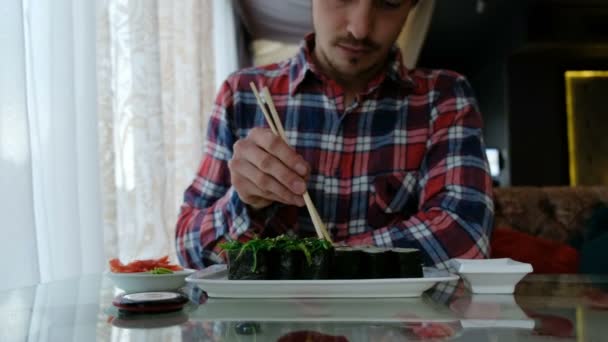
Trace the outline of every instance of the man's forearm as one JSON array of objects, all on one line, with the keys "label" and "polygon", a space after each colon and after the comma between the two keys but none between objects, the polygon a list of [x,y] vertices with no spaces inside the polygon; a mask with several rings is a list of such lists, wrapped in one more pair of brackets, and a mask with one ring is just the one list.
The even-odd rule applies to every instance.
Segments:
[{"label": "man's forearm", "polygon": [[455,257],[470,258],[483,258],[488,257],[489,250],[488,241],[489,228],[492,218],[491,204],[484,200],[477,203],[477,216],[466,219],[455,213],[444,209],[434,208],[419,212],[405,221],[361,234],[351,236],[346,242],[351,245],[372,245],[384,247],[396,247],[417,248],[422,250],[426,265],[446,268],[445,261]]}]

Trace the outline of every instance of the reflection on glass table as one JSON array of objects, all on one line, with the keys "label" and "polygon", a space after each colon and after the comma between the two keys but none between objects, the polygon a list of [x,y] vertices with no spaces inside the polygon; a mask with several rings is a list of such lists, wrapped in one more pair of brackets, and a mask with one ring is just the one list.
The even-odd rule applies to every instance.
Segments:
[{"label": "reflection on glass table", "polygon": [[208,337],[210,332],[222,331],[221,339],[234,340],[242,335],[251,338],[241,340],[276,341],[395,341],[416,339],[420,336],[456,337],[462,330],[458,317],[447,307],[434,302],[425,296],[417,298],[374,298],[272,299],[236,299],[210,298],[191,315],[191,320],[197,322],[222,322],[211,327],[204,323],[193,328],[203,330]]},{"label": "reflection on glass table", "polygon": [[0,292],[0,312],[7,318],[0,323],[0,341],[88,341],[92,340],[109,341],[395,341],[418,340],[483,341],[544,341],[559,338],[575,341],[603,341],[608,332],[608,290],[608,277],[592,277],[577,275],[560,275],[552,276],[528,275],[518,286],[513,296],[472,294],[458,282],[442,283],[418,298],[384,299],[235,299],[207,298],[202,292],[191,286],[183,289],[192,301],[180,312],[149,315],[121,314],[112,305],[112,301],[119,293],[109,280],[98,275],[94,275],[9,291]]}]

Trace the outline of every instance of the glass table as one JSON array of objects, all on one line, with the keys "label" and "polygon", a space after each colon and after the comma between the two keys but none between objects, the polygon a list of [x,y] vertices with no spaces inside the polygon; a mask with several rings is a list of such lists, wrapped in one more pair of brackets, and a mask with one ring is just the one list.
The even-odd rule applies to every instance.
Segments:
[{"label": "glass table", "polygon": [[409,340],[500,341],[552,341],[556,339],[567,341],[604,341],[608,333],[608,276],[556,275],[529,275],[519,283],[515,295],[484,295],[472,294],[459,282],[439,284],[419,298],[356,299],[230,299],[208,298],[195,287],[187,286],[183,290],[192,300],[184,309],[174,313],[138,315],[120,313],[111,304],[114,297],[119,294],[108,279],[100,275],[89,275],[76,278],[7,291],[0,293],[0,309],[3,319],[0,325],[0,341],[292,341],[402,341]]}]

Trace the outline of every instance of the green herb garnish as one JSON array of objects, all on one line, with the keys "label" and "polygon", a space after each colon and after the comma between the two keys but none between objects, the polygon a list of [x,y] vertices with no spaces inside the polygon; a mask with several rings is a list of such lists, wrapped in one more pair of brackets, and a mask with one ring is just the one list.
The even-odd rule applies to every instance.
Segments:
[{"label": "green herb garnish", "polygon": [[224,251],[228,251],[241,249],[243,245],[244,244],[240,242],[235,240],[234,241],[230,241],[224,242],[219,244],[219,247]]},{"label": "green herb garnish", "polygon": [[230,241],[222,243],[218,246],[224,250],[221,252],[230,251],[240,251],[235,259],[239,259],[245,251],[252,251],[254,260],[251,272],[255,272],[257,268],[257,255],[258,251],[270,250],[274,245],[273,239],[263,239],[255,238],[245,243],[237,241]]},{"label": "green herb garnish", "polygon": [[311,252],[315,252],[321,250],[326,250],[331,249],[332,245],[328,240],[315,238],[306,238],[305,237],[304,242],[306,245],[311,251]]},{"label": "green herb garnish", "polygon": [[281,235],[273,239],[274,241],[274,248],[281,250],[291,251],[300,250],[304,253],[308,265],[312,265],[311,249],[307,241],[309,239],[302,239],[290,237],[285,235]]},{"label": "green herb garnish", "polygon": [[252,270],[253,273],[257,268],[257,252],[262,251],[276,250],[289,251],[301,250],[304,254],[308,265],[312,265],[312,254],[317,251],[325,249],[326,250],[332,247],[331,243],[327,240],[315,238],[297,238],[285,235],[281,235],[274,238],[255,238],[245,243],[242,243],[238,241],[230,241],[222,243],[218,246],[224,250],[221,252],[230,251],[240,251],[235,259],[239,259],[245,251],[252,251],[254,260]]},{"label": "green herb garnish", "polygon": [[275,245],[273,239],[262,239],[256,238],[247,242],[242,246],[238,255],[237,258],[238,260],[245,251],[250,250],[253,254],[253,258],[254,260],[251,271],[255,272],[257,268],[257,255],[258,251],[266,251],[272,249]]},{"label": "green herb garnish", "polygon": [[155,267],[155,268],[147,272],[149,273],[158,275],[165,274],[170,274],[175,273],[171,270],[166,268],[160,267]]}]

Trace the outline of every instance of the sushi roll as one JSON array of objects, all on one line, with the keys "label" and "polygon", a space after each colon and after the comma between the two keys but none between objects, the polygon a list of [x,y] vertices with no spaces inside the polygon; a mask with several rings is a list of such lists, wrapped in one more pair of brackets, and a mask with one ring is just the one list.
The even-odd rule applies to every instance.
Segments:
[{"label": "sushi roll", "polygon": [[267,256],[269,248],[268,241],[255,239],[243,244],[237,241],[234,241],[222,244],[221,246],[227,254],[228,263],[228,280],[261,280],[268,279],[268,265]]},{"label": "sushi roll", "polygon": [[396,265],[395,270],[395,275],[401,278],[422,278],[423,276],[422,259],[420,250],[416,249],[404,248],[392,248],[389,252],[387,252],[391,254],[392,263]]},{"label": "sushi roll", "polygon": [[368,279],[373,279],[392,278],[394,273],[393,270],[395,266],[391,259],[387,249],[375,247],[367,247],[362,249],[363,255],[363,260],[362,265],[364,272],[361,278]]},{"label": "sushi roll", "polygon": [[360,279],[362,274],[361,269],[361,265],[363,258],[363,251],[357,248],[342,246],[336,248],[335,246],[331,271],[331,275],[333,279]]},{"label": "sushi roll", "polygon": [[298,240],[282,235],[273,239],[268,253],[269,275],[269,279],[276,280],[284,280],[297,279],[298,277],[300,266],[305,261],[305,255],[298,241]]},{"label": "sushi roll", "polygon": [[305,258],[304,253],[298,250],[273,250],[268,253],[269,265],[269,279],[274,280],[290,280],[298,278],[299,267]]},{"label": "sushi roll", "polygon": [[312,238],[308,238],[301,241],[302,251],[305,257],[301,261],[298,279],[329,279],[330,272],[330,268],[334,253],[333,247],[329,241],[322,239]]}]

